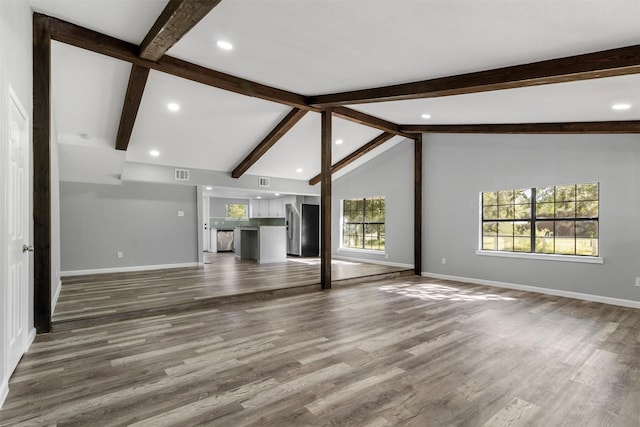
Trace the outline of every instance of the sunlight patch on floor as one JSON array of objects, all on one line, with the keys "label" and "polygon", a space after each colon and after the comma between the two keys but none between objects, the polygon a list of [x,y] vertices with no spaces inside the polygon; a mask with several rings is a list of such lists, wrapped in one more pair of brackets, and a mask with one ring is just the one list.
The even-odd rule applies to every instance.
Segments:
[{"label": "sunlight patch on floor", "polygon": [[417,284],[402,283],[404,284],[385,285],[380,287],[379,289],[389,293],[393,293],[424,300],[442,301],[446,300],[451,301],[511,301],[516,300],[515,298],[480,292],[460,289],[452,286],[431,283],[421,284]]}]

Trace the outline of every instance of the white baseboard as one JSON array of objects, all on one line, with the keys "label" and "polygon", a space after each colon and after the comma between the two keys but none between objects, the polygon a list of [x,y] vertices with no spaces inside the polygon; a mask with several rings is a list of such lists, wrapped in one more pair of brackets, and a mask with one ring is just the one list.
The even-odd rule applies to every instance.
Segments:
[{"label": "white baseboard", "polygon": [[57,289],[56,290],[51,301],[51,313],[54,313],[55,308],[57,304],[58,299],[60,294],[62,285],[62,281],[60,280],[58,283]]},{"label": "white baseboard", "polygon": [[2,383],[0,385],[0,408],[2,408],[4,401],[5,401],[9,391],[9,386],[8,379],[2,379]]},{"label": "white baseboard", "polygon": [[332,259],[343,260],[347,261],[360,262],[390,266],[404,268],[414,268],[414,264],[407,264],[378,260],[362,258],[354,257],[347,257],[336,255],[332,255]]},{"label": "white baseboard", "polygon": [[195,267],[199,266],[199,262],[192,262],[188,263],[172,264],[152,265],[140,266],[120,267],[96,269],[79,270],[69,271],[61,271],[60,276],[63,277],[109,273],[130,272],[147,271],[151,270],[170,269],[176,268]]},{"label": "white baseboard", "polygon": [[524,291],[551,295],[576,299],[602,303],[633,308],[640,308],[640,301],[628,300],[589,294],[539,287],[487,280],[471,278],[423,272],[421,276],[439,279],[456,281],[469,283]]}]

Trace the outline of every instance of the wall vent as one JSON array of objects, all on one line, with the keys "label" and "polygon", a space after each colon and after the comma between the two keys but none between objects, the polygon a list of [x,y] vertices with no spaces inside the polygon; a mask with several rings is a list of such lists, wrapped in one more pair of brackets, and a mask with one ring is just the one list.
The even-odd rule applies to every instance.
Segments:
[{"label": "wall vent", "polygon": [[259,186],[262,187],[269,187],[270,185],[270,179],[266,177],[259,177]]},{"label": "wall vent", "polygon": [[189,170],[183,169],[175,169],[175,180],[180,181],[189,181]]}]

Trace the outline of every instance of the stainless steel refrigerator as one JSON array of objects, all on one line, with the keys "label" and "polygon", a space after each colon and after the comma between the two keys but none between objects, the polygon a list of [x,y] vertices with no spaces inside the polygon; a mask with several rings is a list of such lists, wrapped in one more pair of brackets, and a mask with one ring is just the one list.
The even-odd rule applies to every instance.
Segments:
[{"label": "stainless steel refrigerator", "polygon": [[319,206],[307,204],[287,204],[285,207],[287,234],[287,254],[305,257],[312,257],[319,256]]}]

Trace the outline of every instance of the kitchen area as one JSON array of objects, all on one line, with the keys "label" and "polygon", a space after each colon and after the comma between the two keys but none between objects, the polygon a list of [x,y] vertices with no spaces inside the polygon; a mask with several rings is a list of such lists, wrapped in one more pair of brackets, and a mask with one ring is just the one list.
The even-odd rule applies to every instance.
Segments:
[{"label": "kitchen area", "polygon": [[319,222],[319,197],[288,195],[262,194],[251,198],[213,197],[204,198],[203,229],[204,250],[211,253],[228,254],[242,261],[252,260],[259,264],[287,262],[287,256],[310,257],[319,256]]}]

